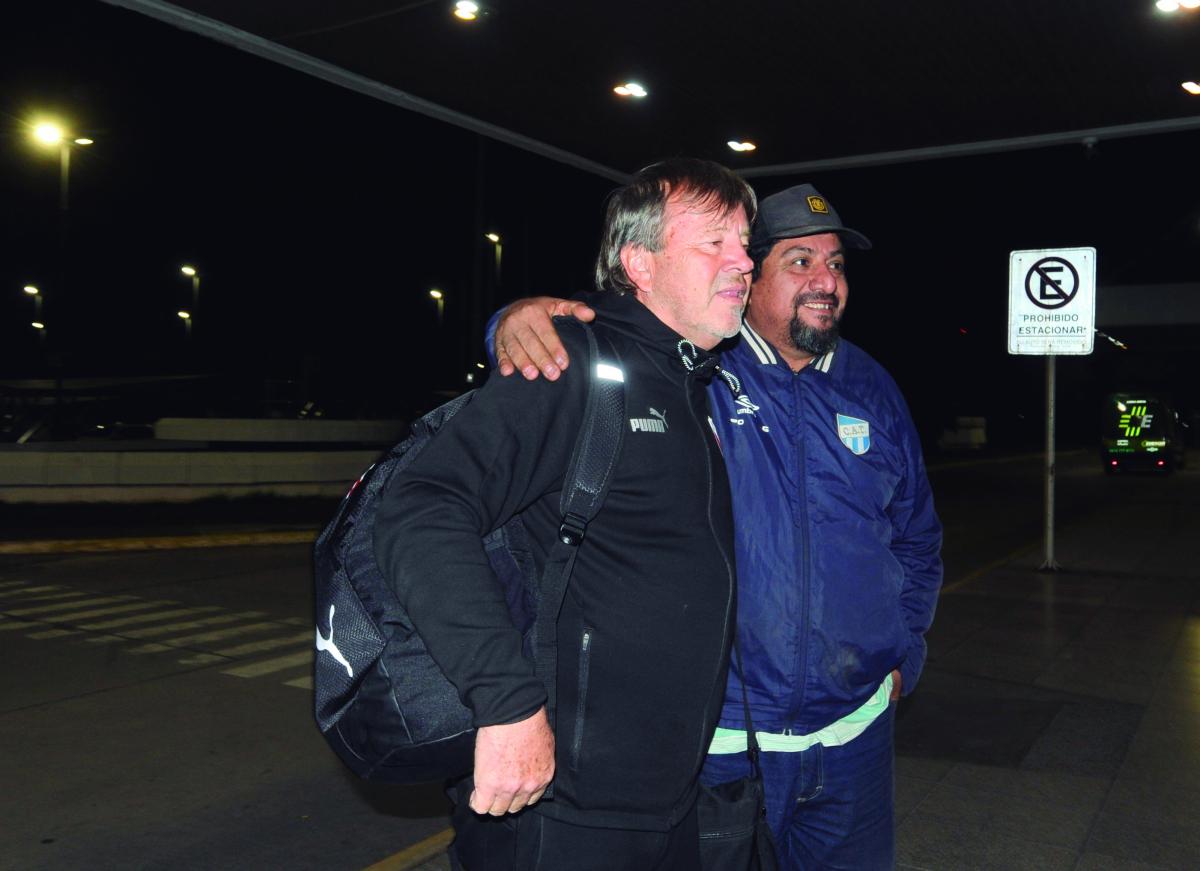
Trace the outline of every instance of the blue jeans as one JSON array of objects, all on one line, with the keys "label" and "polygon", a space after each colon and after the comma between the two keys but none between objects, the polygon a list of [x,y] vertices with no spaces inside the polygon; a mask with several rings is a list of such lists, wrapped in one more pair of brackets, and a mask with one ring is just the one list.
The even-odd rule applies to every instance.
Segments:
[{"label": "blue jeans", "polygon": [[[845,871],[887,871],[895,865],[893,728],[895,709],[894,702],[866,731],[842,747],[815,746],[803,752],[765,752],[761,754],[768,822],[775,839],[781,868],[791,871],[838,869]],[[700,778],[707,786],[742,778],[750,769],[746,753],[708,755]]]}]

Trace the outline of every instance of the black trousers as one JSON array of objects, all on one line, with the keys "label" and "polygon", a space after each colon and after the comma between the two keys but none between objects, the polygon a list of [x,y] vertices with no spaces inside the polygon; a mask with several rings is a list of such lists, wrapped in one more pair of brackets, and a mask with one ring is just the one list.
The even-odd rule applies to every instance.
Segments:
[{"label": "black trousers", "polygon": [[546,817],[529,808],[518,814],[502,817],[480,816],[461,801],[456,804],[453,819],[456,837],[449,851],[456,871],[696,871],[699,867],[699,837],[695,808],[670,832],[659,832],[592,827],[572,824]]}]

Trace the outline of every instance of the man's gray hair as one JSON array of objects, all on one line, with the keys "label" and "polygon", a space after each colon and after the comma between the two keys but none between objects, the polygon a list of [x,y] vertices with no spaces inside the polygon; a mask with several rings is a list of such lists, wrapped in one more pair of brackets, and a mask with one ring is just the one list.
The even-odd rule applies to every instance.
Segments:
[{"label": "man's gray hair", "polygon": [[620,260],[621,250],[628,245],[638,245],[653,253],[662,250],[665,209],[668,198],[678,195],[686,202],[703,210],[725,215],[740,207],[744,208],[748,220],[752,225],[757,213],[757,201],[751,186],[728,169],[712,161],[689,158],[672,158],[646,167],[639,171],[629,184],[612,192],[608,199],[601,245],[595,268],[597,289],[619,293],[631,293],[637,291]]}]

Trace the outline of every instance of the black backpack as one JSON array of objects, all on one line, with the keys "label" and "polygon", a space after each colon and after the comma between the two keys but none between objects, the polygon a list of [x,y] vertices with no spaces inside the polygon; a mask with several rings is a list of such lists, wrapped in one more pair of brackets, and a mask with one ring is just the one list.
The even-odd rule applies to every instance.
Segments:
[{"label": "black backpack", "polygon": [[[365,472],[349,492],[315,544],[316,655],[314,673],[315,719],[330,746],[353,771],[365,779],[398,783],[412,783],[460,776],[472,769],[475,732],[472,715],[429,654],[375,558],[373,529],[379,497],[393,475],[407,467],[442,426],[472,399],[469,392],[425,415],[411,427],[411,434]],[[575,558],[587,526],[602,504],[619,450],[624,426],[624,392],[618,368],[601,360],[593,330],[584,325],[590,359],[581,362],[590,374],[585,416],[564,481],[560,505],[562,524],[539,581],[531,554],[528,535],[519,515],[483,538],[484,549],[504,589],[514,625],[525,635],[525,649],[548,692],[547,708],[553,722],[556,663],[555,626]]]}]

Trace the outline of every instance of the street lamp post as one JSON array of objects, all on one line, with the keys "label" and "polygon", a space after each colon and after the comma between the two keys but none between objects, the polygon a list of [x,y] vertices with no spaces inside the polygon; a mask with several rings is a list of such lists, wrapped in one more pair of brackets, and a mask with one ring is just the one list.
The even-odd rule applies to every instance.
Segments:
[{"label": "street lamp post", "polygon": [[193,310],[198,310],[198,304],[200,288],[200,276],[196,268],[190,265],[184,265],[180,267],[180,272],[191,279],[192,289],[192,306]]},{"label": "street lamp post", "polygon": [[444,309],[444,303],[445,301],[444,294],[440,289],[434,288],[429,291],[429,296],[435,300],[437,309],[437,319],[439,328],[443,325]]},{"label": "street lamp post", "polygon": [[34,299],[35,307],[35,320],[42,321],[43,298],[39,288],[33,285],[24,285],[23,291]]},{"label": "street lamp post", "polygon": [[69,209],[69,190],[71,151],[73,146],[87,147],[94,144],[94,140],[87,137],[71,137],[57,124],[50,122],[43,122],[36,125],[33,130],[33,138],[40,144],[47,147],[58,146],[60,158],[60,183],[59,210],[65,214]]},{"label": "street lamp post", "polygon": [[192,315],[187,311],[181,310],[177,312],[177,316],[184,321],[185,329],[185,338],[190,340],[192,331]]},{"label": "street lamp post", "polygon": [[493,244],[494,250],[494,271],[496,288],[498,292],[502,285],[502,249],[503,251],[502,238],[496,233],[490,232],[484,235],[486,239]]},{"label": "street lamp post", "polygon": [[[58,147],[60,163],[59,214],[59,247],[57,269],[57,282],[54,288],[56,304],[61,307],[68,294],[68,274],[67,261],[69,226],[71,152],[73,147],[86,147],[94,144],[94,140],[87,137],[69,135],[61,125],[48,121],[44,121],[32,126],[32,137],[36,143],[45,148]],[[53,416],[56,424],[61,400],[62,371],[60,362],[52,362],[56,385]],[[45,327],[40,327],[39,332],[43,344],[46,337]],[[38,293],[39,313],[41,298]],[[55,323],[62,323],[60,310],[60,320]]]}]

